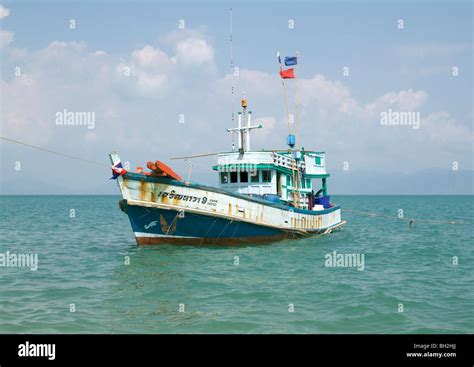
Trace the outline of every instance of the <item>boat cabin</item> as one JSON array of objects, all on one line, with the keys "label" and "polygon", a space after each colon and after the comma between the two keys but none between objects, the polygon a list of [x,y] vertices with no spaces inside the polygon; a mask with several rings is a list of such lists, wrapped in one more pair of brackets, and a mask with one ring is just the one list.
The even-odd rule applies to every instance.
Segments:
[{"label": "boat cabin", "polygon": [[[219,187],[236,192],[266,198],[289,205],[296,203],[297,207],[304,209],[312,207],[310,203],[312,197],[321,196],[327,196],[326,187],[326,179],[330,175],[326,172],[324,152],[314,152],[301,150],[301,159],[295,159],[289,151],[255,151],[242,153],[238,152],[219,153],[217,165],[212,168],[218,172],[219,178]],[[314,185],[318,189],[313,190],[313,182],[316,178],[321,185]],[[304,173],[298,175],[297,170]]]},{"label": "boat cabin", "polygon": [[[272,150],[250,151],[250,130],[263,127],[261,125],[251,126],[251,111],[247,111],[245,98],[242,102],[243,112],[238,115],[239,127],[227,130],[231,132],[238,132],[238,150],[218,154],[217,163],[213,168],[218,173],[219,187],[242,194],[260,197],[271,201],[304,209],[321,209],[329,206],[326,181],[329,175],[326,171],[325,158],[325,153],[321,152],[289,149],[285,150]],[[247,120],[246,126],[242,126],[242,120]]]}]

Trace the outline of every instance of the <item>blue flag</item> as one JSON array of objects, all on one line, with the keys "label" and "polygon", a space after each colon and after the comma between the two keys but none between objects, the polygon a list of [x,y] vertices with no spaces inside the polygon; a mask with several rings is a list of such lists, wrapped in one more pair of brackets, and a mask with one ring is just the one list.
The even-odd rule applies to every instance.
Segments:
[{"label": "blue flag", "polygon": [[286,66],[289,66],[296,65],[297,63],[297,57],[290,57],[286,56],[284,62]]}]

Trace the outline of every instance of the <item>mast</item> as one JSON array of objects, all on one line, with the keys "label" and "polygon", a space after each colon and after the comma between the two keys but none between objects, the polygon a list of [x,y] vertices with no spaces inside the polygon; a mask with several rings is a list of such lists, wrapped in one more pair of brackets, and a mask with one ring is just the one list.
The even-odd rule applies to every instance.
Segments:
[{"label": "mast", "polygon": [[[298,134],[298,62],[295,66],[295,147],[294,158],[298,164],[300,160],[301,154],[298,145],[299,141]],[[297,169],[296,174],[296,183],[298,206],[300,205],[301,197],[301,174],[300,169]],[[297,60],[299,60],[299,51],[296,51]]]},{"label": "mast", "polygon": [[[231,113],[232,125],[234,125],[234,71],[233,50],[233,12],[231,7],[230,9],[230,57],[231,79]],[[232,151],[234,151],[235,146],[234,135],[232,132]],[[239,148],[240,150],[240,145]]]},{"label": "mast", "polygon": [[[295,143],[295,147],[297,150],[299,145],[298,130],[298,62],[295,66],[295,136],[296,134]],[[296,51],[296,55],[298,61],[299,59],[299,51]]]},{"label": "mast", "polygon": [[[227,131],[232,133],[237,132],[238,134],[238,146],[240,154],[250,151],[250,134],[251,130],[256,129],[262,128],[262,125],[251,125],[251,115],[252,111],[247,110],[247,100],[244,91],[243,93],[243,97],[241,101],[242,111],[238,113],[238,128],[228,128]],[[245,119],[247,122],[245,126]]]},{"label": "mast", "polygon": [[[277,58],[280,65],[280,72],[281,82],[285,103],[288,125],[288,136],[287,138],[288,152],[292,158],[292,165],[291,169],[292,173],[293,199],[293,203],[294,207],[299,207],[301,198],[301,178],[300,174],[301,162],[301,152],[298,147],[299,146],[298,131],[298,65],[299,51],[296,52],[296,57],[285,57],[285,66],[291,66],[295,65],[295,67],[283,71],[281,56],[278,50],[277,54]],[[295,124],[295,134],[291,134],[290,117],[290,113],[288,105],[288,99],[284,80],[285,78],[290,79],[295,79]]]}]

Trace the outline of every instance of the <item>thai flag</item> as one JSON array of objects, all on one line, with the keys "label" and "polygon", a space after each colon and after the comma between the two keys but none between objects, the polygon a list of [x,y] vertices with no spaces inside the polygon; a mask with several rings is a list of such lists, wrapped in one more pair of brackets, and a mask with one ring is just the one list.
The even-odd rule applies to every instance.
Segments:
[{"label": "thai flag", "polygon": [[111,165],[112,170],[112,174],[113,176],[109,179],[117,179],[118,177],[127,173],[127,170],[124,169],[121,162],[119,160],[119,162],[112,166]]}]

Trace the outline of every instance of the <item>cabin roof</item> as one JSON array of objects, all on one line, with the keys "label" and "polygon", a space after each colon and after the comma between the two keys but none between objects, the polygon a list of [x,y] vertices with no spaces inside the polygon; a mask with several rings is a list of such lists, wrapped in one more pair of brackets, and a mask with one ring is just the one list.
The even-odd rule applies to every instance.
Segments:
[{"label": "cabin roof", "polygon": [[[251,153],[266,152],[273,153],[286,154],[290,154],[290,152],[286,149],[262,149],[260,150],[256,150],[248,151],[244,153]],[[304,150],[304,153],[321,154],[325,154],[325,152],[324,151],[320,151]],[[231,151],[227,152],[221,152],[217,154],[219,155],[236,154],[240,154],[240,152],[238,151]]]}]

